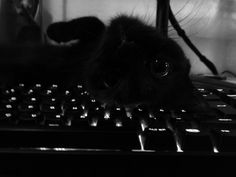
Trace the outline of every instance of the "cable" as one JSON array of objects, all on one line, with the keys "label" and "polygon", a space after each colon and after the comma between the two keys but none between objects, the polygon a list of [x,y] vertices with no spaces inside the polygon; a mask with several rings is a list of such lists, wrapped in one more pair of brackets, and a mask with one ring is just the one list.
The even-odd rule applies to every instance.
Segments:
[{"label": "cable", "polygon": [[180,26],[174,15],[172,10],[170,6],[169,7],[169,18],[170,22],[174,28],[177,32],[177,33],[185,42],[195,54],[199,57],[200,61],[204,63],[211,71],[214,75],[218,75],[218,72],[214,64],[201,53],[191,41],[188,36],[187,36],[185,32]]}]

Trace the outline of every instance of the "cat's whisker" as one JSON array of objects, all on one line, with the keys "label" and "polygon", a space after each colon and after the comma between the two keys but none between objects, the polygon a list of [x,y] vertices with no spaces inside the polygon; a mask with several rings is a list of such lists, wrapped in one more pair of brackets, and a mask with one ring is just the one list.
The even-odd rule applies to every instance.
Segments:
[{"label": "cat's whisker", "polygon": [[192,0],[188,0],[175,14],[176,17],[183,9],[185,9],[190,2]]},{"label": "cat's whisker", "polygon": [[137,10],[138,2],[133,8],[131,12],[131,16],[134,16],[135,12],[136,8]]},{"label": "cat's whisker", "polygon": [[202,3],[203,2],[200,2],[201,4],[196,7],[194,6],[197,6],[197,3],[196,5],[192,5],[196,8],[191,7],[193,8],[191,9],[195,9],[194,10],[190,12],[185,16],[181,19],[177,21],[180,23],[179,24],[183,25],[184,24],[180,24],[183,22],[187,19],[190,19],[187,23],[193,19],[198,15],[200,10],[201,10],[203,4]]},{"label": "cat's whisker", "polygon": [[[197,18],[198,15],[202,13],[199,12],[203,9],[201,8],[205,6],[203,6],[203,2],[202,0],[196,9],[194,14],[193,13],[189,13],[189,15],[185,16],[187,17],[179,21],[179,25],[180,23],[182,27],[185,26],[186,26],[195,19],[199,19],[196,21],[198,22],[204,18],[206,14],[204,13],[203,12],[201,18]],[[184,23],[185,24],[181,23],[186,19],[187,19],[189,20]],[[190,15],[192,15],[191,19],[190,16]],[[196,23],[197,22],[193,23],[196,24]]]}]

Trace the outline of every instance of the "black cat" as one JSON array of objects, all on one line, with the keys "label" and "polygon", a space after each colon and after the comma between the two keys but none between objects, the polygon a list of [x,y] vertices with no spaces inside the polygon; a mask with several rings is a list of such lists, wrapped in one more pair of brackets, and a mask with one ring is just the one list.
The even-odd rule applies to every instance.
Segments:
[{"label": "black cat", "polygon": [[109,25],[105,27],[104,23],[95,17],[84,17],[75,19],[68,22],[60,22],[52,24],[48,27],[47,34],[49,38],[59,43],[77,39],[78,43],[72,47],[77,53],[80,49],[80,57],[76,58],[83,63],[83,78],[85,85],[92,96],[101,101],[110,105],[123,105],[129,107],[141,104],[145,104],[152,108],[179,108],[193,110],[206,110],[207,105],[200,96],[196,93],[189,77],[190,64],[180,46],[172,39],[161,36],[155,28],[147,24],[138,18],[131,16],[121,15],[112,19]]}]

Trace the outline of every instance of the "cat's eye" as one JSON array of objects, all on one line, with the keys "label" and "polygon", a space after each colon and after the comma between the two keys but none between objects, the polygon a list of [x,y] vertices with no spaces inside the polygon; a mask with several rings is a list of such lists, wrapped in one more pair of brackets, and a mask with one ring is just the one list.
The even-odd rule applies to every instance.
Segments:
[{"label": "cat's eye", "polygon": [[168,62],[159,60],[155,59],[157,60],[155,60],[151,62],[149,67],[151,72],[155,77],[160,78],[164,77],[168,75],[170,71],[170,66]]}]

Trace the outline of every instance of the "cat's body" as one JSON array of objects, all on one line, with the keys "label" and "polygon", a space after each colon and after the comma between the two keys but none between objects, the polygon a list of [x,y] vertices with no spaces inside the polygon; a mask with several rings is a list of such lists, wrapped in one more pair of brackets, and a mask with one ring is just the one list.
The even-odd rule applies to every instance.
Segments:
[{"label": "cat's body", "polygon": [[199,97],[195,95],[193,86],[189,78],[190,64],[179,45],[171,39],[162,37],[155,28],[146,24],[138,18],[124,15],[113,18],[107,27],[104,23],[95,17],[83,17],[67,22],[62,22],[51,24],[46,32],[49,38],[59,43],[63,42],[65,43],[74,40],[79,42],[69,47],[48,47],[45,54],[38,48],[29,54],[38,53],[39,55],[36,60],[27,65],[35,67],[42,66],[38,73],[44,73],[45,69],[44,65],[47,65],[47,69],[53,73],[56,71],[65,71],[65,73],[74,73],[64,75],[61,79],[70,82],[78,79],[83,81],[90,94],[98,100],[105,103],[126,106],[145,104],[152,108],[165,107],[172,108],[203,109],[206,105]]},{"label": "cat's body", "polygon": [[188,100],[191,94],[192,86],[188,77],[190,66],[189,62],[186,58],[181,48],[172,40],[161,36],[155,28],[148,25],[139,20],[138,18],[125,16],[120,16],[113,19],[103,35],[102,40],[95,52],[94,57],[90,59],[86,68],[85,73],[86,81],[88,88],[93,95],[104,102],[120,105],[129,105],[146,104],[150,106],[161,107],[163,106],[172,107],[184,105],[183,100]]}]

